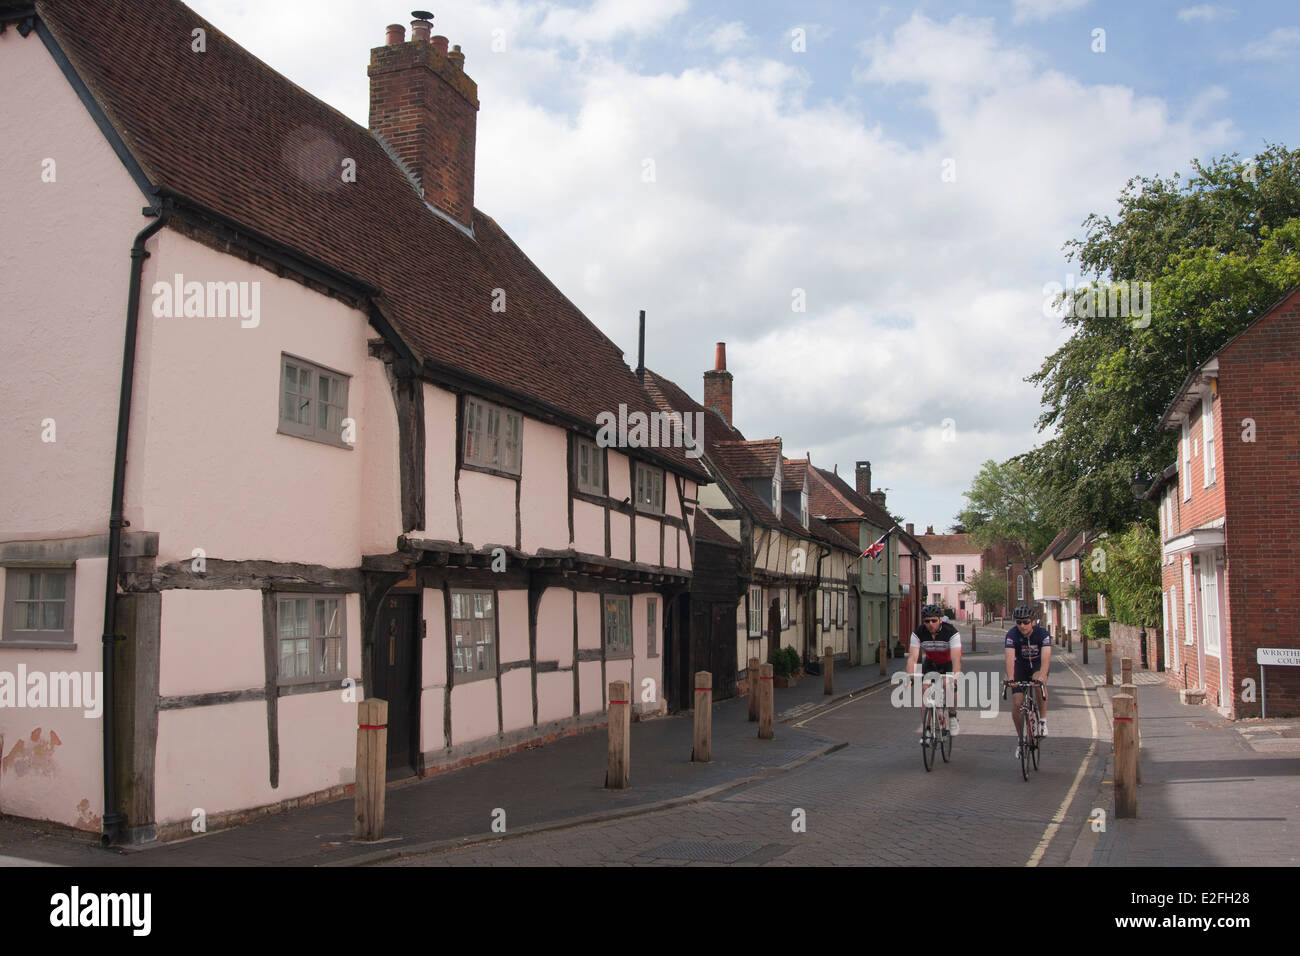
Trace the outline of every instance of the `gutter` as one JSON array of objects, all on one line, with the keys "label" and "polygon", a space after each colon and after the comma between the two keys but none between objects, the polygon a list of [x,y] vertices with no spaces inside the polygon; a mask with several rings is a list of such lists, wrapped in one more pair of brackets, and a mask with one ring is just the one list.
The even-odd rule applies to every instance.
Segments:
[{"label": "gutter", "polygon": [[112,498],[110,509],[102,644],[104,683],[103,741],[104,805],[101,840],[104,847],[116,842],[126,818],[118,807],[115,703],[115,643],[126,638],[116,634],[117,581],[122,528],[129,524],[123,520],[125,469],[134,374],[143,263],[149,254],[144,247],[147,241],[167,224],[173,213],[171,201],[161,199],[156,205],[144,208],[143,213],[157,218],[137,234],[130,251],[131,264],[116,438]]}]

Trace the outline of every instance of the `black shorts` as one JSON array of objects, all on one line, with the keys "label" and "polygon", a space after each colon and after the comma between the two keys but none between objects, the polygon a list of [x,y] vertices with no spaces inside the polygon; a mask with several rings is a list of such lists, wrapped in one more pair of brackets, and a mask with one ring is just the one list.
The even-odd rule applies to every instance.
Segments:
[{"label": "black shorts", "polygon": [[951,660],[943,663],[936,662],[931,660],[928,657],[923,660],[921,674],[925,674],[933,672],[948,674],[953,673],[953,664]]},{"label": "black shorts", "polygon": [[1014,676],[1014,681],[1028,681],[1035,678],[1041,668],[1041,663],[1038,667],[1033,667],[1028,664],[1017,661],[1015,665]]}]

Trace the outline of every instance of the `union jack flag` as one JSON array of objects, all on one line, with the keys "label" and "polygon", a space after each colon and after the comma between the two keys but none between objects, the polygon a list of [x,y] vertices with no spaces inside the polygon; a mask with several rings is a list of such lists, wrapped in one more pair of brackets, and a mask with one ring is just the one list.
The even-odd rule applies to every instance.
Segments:
[{"label": "union jack flag", "polygon": [[865,557],[869,557],[873,559],[878,558],[885,550],[888,538],[894,529],[891,528],[875,542],[859,555],[859,558]]}]

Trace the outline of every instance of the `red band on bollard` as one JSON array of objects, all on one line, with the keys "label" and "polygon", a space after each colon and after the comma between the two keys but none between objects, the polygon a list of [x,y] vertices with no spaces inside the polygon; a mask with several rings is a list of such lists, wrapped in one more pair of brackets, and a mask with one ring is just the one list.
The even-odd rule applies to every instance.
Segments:
[{"label": "red band on bollard", "polygon": [[613,704],[625,704],[629,702],[625,700],[612,700],[608,703]]},{"label": "red band on bollard", "polygon": [[359,725],[358,729],[370,730],[387,729],[387,725],[386,724],[382,725]]},{"label": "red band on bollard", "polygon": [[760,680],[767,680],[769,681],[773,679],[772,677],[760,677]]},{"label": "red band on bollard", "polygon": [[1130,722],[1134,719],[1130,717],[1115,717],[1114,720],[1117,721],[1123,721]]},{"label": "red band on bollard", "polygon": [[707,691],[711,691],[712,689],[711,687],[703,688],[698,687],[694,689],[697,692]]}]

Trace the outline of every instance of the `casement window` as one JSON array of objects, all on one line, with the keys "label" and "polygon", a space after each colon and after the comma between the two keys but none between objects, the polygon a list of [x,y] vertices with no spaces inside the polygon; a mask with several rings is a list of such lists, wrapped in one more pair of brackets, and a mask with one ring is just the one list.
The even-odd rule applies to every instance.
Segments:
[{"label": "casement window", "polygon": [[1174,495],[1172,489],[1164,495],[1164,503],[1166,540],[1174,536],[1173,519],[1173,501]]},{"label": "casement window", "polygon": [[657,597],[651,595],[647,600],[647,656],[653,658],[658,656],[658,632]]},{"label": "casement window", "polygon": [[807,490],[801,492],[801,500],[800,507],[801,523],[803,527],[807,528],[809,523],[809,503]]},{"label": "casement window", "polygon": [[344,439],[344,421],[347,417],[349,376],[283,353],[281,359],[281,397],[278,432],[349,449],[353,445]]},{"label": "casement window", "polygon": [[937,564],[931,565],[932,577],[932,583],[940,583],[941,579],[941,567]]},{"label": "casement window", "polygon": [[961,564],[956,564],[956,580],[959,582],[965,582],[965,566]]},{"label": "casement window", "polygon": [[8,567],[6,571],[2,630],[0,642],[25,642],[73,645],[73,631],[74,569],[69,567],[54,568]]},{"label": "casement window", "polygon": [[831,630],[832,608],[832,596],[830,591],[822,591],[823,612],[822,617],[822,630],[827,631]]},{"label": "casement window", "polygon": [[1188,423],[1185,419],[1182,424],[1182,465],[1180,477],[1182,484],[1184,502],[1190,500],[1191,494],[1191,442]]},{"label": "casement window", "polygon": [[1206,396],[1202,402],[1202,415],[1203,465],[1203,478],[1204,486],[1208,487],[1216,482],[1216,473],[1213,406],[1213,396]]},{"label": "casement window", "polygon": [[658,514],[662,514],[664,510],[664,474],[663,470],[639,463],[636,463],[636,496],[635,501],[638,508]]},{"label": "casement window", "polygon": [[452,590],[451,595],[452,615],[453,670],[455,683],[496,677],[496,626],[493,591]]},{"label": "casement window", "polygon": [[1024,601],[1025,597],[1025,576],[1022,574],[1017,575],[1017,601]]},{"label": "casement window", "polygon": [[788,590],[782,588],[779,593],[780,599],[780,625],[783,630],[790,626],[788,596]]},{"label": "casement window", "polygon": [[605,654],[607,659],[620,658],[631,658],[632,650],[630,596],[605,595],[603,599],[603,630],[605,642]]},{"label": "casement window", "polygon": [[346,618],[345,599],[342,595],[296,594],[281,594],[276,596],[277,629],[279,657],[278,683],[284,685],[335,680],[345,676],[345,660]]},{"label": "casement window", "polygon": [[762,636],[763,630],[762,607],[762,589],[758,587],[751,587],[749,591],[747,616],[748,622],[748,635],[752,638]]},{"label": "casement window", "polygon": [[836,593],[836,620],[841,627],[845,622],[845,602],[843,593]]},{"label": "casement window", "polygon": [[1219,606],[1216,562],[1213,557],[1206,555],[1200,561],[1201,597],[1204,644],[1205,654],[1216,656],[1220,656],[1219,615]]},{"label": "casement window", "polygon": [[574,467],[575,485],[578,491],[595,495],[604,495],[603,475],[604,452],[595,442],[582,438],[574,438]]},{"label": "casement window", "polygon": [[523,417],[520,413],[467,395],[464,401],[464,429],[463,460],[466,464],[517,475],[521,473]]}]

